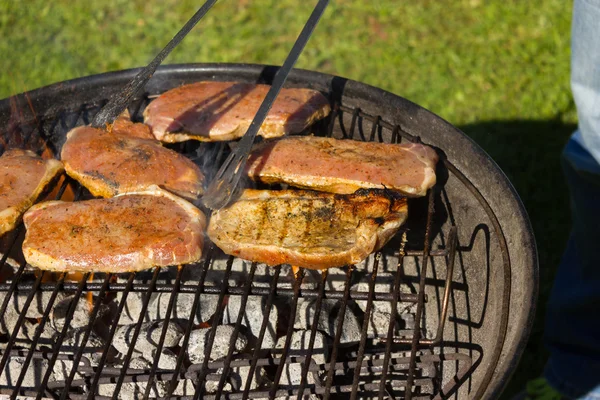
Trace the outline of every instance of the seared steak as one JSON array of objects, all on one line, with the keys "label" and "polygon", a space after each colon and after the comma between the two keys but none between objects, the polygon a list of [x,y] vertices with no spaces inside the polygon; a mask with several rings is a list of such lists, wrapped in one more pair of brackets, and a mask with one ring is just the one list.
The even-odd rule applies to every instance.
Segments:
[{"label": "seared steak", "polygon": [[157,266],[167,266],[195,262],[201,258],[206,220],[202,212],[186,201],[154,186],[146,191],[121,195],[108,199],[98,199],[76,202],[51,201],[35,205],[23,216],[27,231],[23,246],[23,253],[28,263],[43,270],[64,271],[76,271],[125,272],[142,270]]},{"label": "seared steak", "polygon": [[432,148],[419,144],[393,144],[377,143],[309,136],[303,137],[290,137],[264,143],[257,146],[250,156],[247,169],[251,178],[267,183],[285,183],[298,187],[336,193],[352,193],[361,188],[385,188],[397,191],[410,196],[424,196],[429,188],[436,183],[435,166],[439,158]]},{"label": "seared steak", "polygon": [[154,139],[144,139],[139,137],[140,131],[131,132],[117,125],[114,133],[86,126],[74,128],[67,135],[67,140],[62,149],[61,155],[67,174],[77,180],[95,196],[110,197],[120,194],[144,190],[153,184],[191,200],[197,199],[203,192],[203,185],[204,176],[198,167],[186,157],[170,149],[163,147],[160,142]]},{"label": "seared steak", "polygon": [[358,263],[385,244],[404,222],[407,216],[406,198],[390,195],[380,190],[360,191],[351,195],[340,195],[298,190],[271,191],[245,190],[240,198],[229,207],[213,212],[207,232],[211,240],[226,253],[248,260],[262,262],[271,265],[286,263],[306,268],[321,269]]},{"label": "seared steak", "polygon": [[40,196],[63,171],[62,162],[53,159],[45,160],[31,151],[16,149],[6,150],[0,159],[0,235],[15,228],[20,221],[22,215]]},{"label": "seared steak", "polygon": [[[224,141],[236,139],[244,135],[269,89],[268,85],[233,82],[198,82],[179,87],[166,92],[150,103],[144,112],[145,123],[151,126],[153,135],[163,142],[179,142],[193,139],[203,141]],[[316,121],[328,115],[330,108],[328,101],[320,92],[307,89],[287,89],[283,88],[275,101],[258,134],[266,138],[276,137],[302,131]]]}]

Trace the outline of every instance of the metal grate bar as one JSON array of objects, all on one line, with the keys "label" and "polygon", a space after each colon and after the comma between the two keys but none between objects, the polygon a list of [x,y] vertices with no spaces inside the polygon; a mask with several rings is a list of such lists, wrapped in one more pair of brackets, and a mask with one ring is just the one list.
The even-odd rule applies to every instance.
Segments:
[{"label": "metal grate bar", "polygon": [[233,262],[233,257],[229,257],[227,261],[225,274],[223,280],[221,292],[218,299],[216,315],[214,318],[215,323],[213,323],[208,334],[208,340],[206,341],[206,345],[204,353],[204,357],[199,374],[198,384],[196,392],[194,396],[194,400],[199,399],[203,394],[205,384],[205,380],[208,373],[208,362],[209,362],[218,324],[222,317],[225,306],[224,301],[226,290],[228,286]]},{"label": "metal grate bar", "polygon": [[354,374],[352,386],[351,400],[355,400],[357,396],[362,362],[364,357],[365,347],[367,335],[371,312],[373,305],[373,294],[375,290],[375,286],[379,264],[381,256],[381,252],[377,252],[374,258],[374,262],[373,269],[369,283],[369,295],[365,311],[361,333],[361,337],[358,354],[356,360],[357,365],[354,370]]},{"label": "metal grate bar", "polygon": [[274,378],[272,387],[268,395],[270,400],[273,400],[276,396],[277,388],[279,384],[285,363],[290,347],[294,323],[296,316],[301,283],[304,277],[305,273],[304,269],[301,269],[295,274],[294,289],[295,294],[292,302],[290,316],[290,322],[289,322],[285,341],[277,370]]},{"label": "metal grate bar", "polygon": [[[7,292],[4,297],[2,304],[0,308],[0,315],[5,315],[7,307],[9,303],[10,299],[15,292],[15,290],[20,279],[24,272],[26,265],[25,263],[21,264],[14,277],[10,285],[7,285]],[[23,225],[20,225],[15,232],[10,244],[9,249],[12,249],[17,240],[20,233],[23,228]],[[4,266],[10,252],[10,250],[3,255],[1,262],[2,266]],[[0,368],[0,373],[2,371]],[[32,289],[33,287],[29,288]]]},{"label": "metal grate bar", "polygon": [[[15,385],[15,390],[12,396],[16,396],[17,391],[19,390],[25,377],[29,365],[35,353],[35,349],[47,322],[60,288],[60,284],[64,281],[66,275],[64,272],[59,279],[58,284],[52,293],[41,319],[36,330],[35,335],[32,341],[29,351],[22,367],[21,373]],[[10,351],[7,346],[7,352],[11,352]],[[0,371],[2,371],[1,367]]]},{"label": "metal grate bar", "polygon": [[379,142],[383,142],[383,139],[381,135],[381,129],[377,129],[382,127],[380,126],[381,116],[377,115],[374,122],[373,122],[370,136],[369,141],[373,142],[375,139],[375,135],[379,130],[380,134],[379,136],[380,138]]},{"label": "metal grate bar", "polygon": [[356,128],[356,123],[360,113],[360,108],[356,108],[352,113],[352,118],[350,128],[349,138],[352,139],[354,139],[354,135]]},{"label": "metal grate bar", "polygon": [[[61,400],[67,399],[68,392],[71,384],[79,367],[79,363],[83,355],[84,350],[92,330],[93,329],[86,329],[82,338],[81,344],[74,358],[72,367],[65,384],[65,389],[62,393]],[[106,295],[106,289],[113,274],[107,274],[103,283],[104,290],[101,290],[95,301],[91,313],[89,322],[90,328],[95,322],[101,305]]]},{"label": "metal grate bar", "polygon": [[35,400],[41,400],[44,392],[47,387],[48,381],[53,370],[53,367],[56,362],[59,352],[60,347],[61,347],[72,319],[78,302],[83,291],[83,283],[89,278],[89,273],[86,273],[81,280],[76,293],[72,299],[66,315],[63,327],[55,343],[55,349],[51,358],[48,364],[48,368],[41,383],[39,392]]},{"label": "metal grate bar", "polygon": [[40,284],[43,277],[43,273],[38,275],[34,287],[30,292],[23,306],[23,310],[20,314],[8,343],[7,344],[5,352],[2,357],[0,361],[0,373],[3,372],[10,356],[10,352],[16,341],[17,336],[20,330],[26,315],[26,312],[34,297],[36,292],[37,287]]},{"label": "metal grate bar", "polygon": [[340,342],[347,303],[348,303],[350,288],[350,283],[352,274],[353,266],[347,266],[344,296],[340,307],[338,323],[336,329],[336,333],[330,357],[330,368],[327,374],[324,398],[326,400],[330,397],[333,378],[334,371],[333,366],[337,360],[338,347]]},{"label": "metal grate bar", "polygon": [[446,273],[446,278],[443,298],[442,299],[442,307],[440,315],[440,321],[438,325],[438,330],[434,339],[431,340],[431,344],[426,341],[421,341],[422,344],[437,345],[442,341],[444,328],[448,311],[450,294],[455,262],[456,248],[458,244],[457,234],[457,230],[456,226],[451,226],[448,237],[449,252]]},{"label": "metal grate bar", "polygon": [[197,309],[199,304],[201,290],[199,290],[204,284],[207,272],[215,250],[215,246],[211,243],[206,255],[198,285],[198,289],[195,294],[193,303],[190,312],[189,324],[187,325],[183,339],[182,345],[179,351],[176,362],[175,372],[172,378],[171,378],[167,392],[167,397],[169,397],[175,390],[178,383],[177,379],[180,373],[180,371],[183,365],[183,359],[185,355],[191,333],[193,327]]},{"label": "metal grate bar", "polygon": [[[245,293],[241,300],[237,319],[236,320],[234,331],[230,340],[228,352],[224,364],[223,370],[221,374],[215,395],[215,399],[220,399],[225,383],[227,377],[229,373],[230,365],[234,354],[235,346],[242,324],[241,324],[246,308],[246,306],[253,279],[256,271],[257,263],[253,262],[251,265],[251,269],[245,285]],[[257,343],[256,346],[260,347],[262,343]]]},{"label": "metal grate bar", "polygon": [[[267,325],[269,321],[269,317],[275,296],[277,290],[277,286],[281,270],[281,266],[276,266],[274,274],[270,284],[270,289],[265,306],[265,312],[257,340],[257,343],[262,343],[266,330]],[[254,350],[250,364],[250,368],[242,396],[242,400],[246,400],[248,399],[251,383],[251,378],[254,374],[258,365],[261,346],[257,345]]]},{"label": "metal grate bar", "polygon": [[[392,340],[394,336],[395,316],[397,312],[397,302],[392,300],[391,307],[390,322],[388,328],[387,339],[383,362],[379,390],[378,399],[382,400],[386,391],[385,385],[390,361],[391,355]],[[406,243],[406,235],[405,231],[402,235],[402,239],[399,251],[399,258],[396,271],[394,285],[394,293],[399,293],[401,280],[404,263],[404,247]]]},{"label": "metal grate bar", "polygon": [[[123,361],[122,371],[117,382],[112,396],[113,400],[117,400],[121,388],[126,374],[126,372],[132,357],[136,342],[144,322],[144,315],[146,314],[153,291],[152,289],[155,286],[161,267],[155,267],[151,283],[144,299],[140,316],[136,324],[131,341],[132,345],[128,347],[128,351]],[[115,325],[119,322],[116,318]]]},{"label": "metal grate bar", "polygon": [[414,376],[416,365],[416,355],[417,349],[421,335],[421,326],[420,322],[424,306],[424,299],[425,283],[429,258],[428,253],[430,245],[430,240],[431,228],[434,210],[434,189],[430,189],[428,195],[428,209],[426,226],[424,244],[424,254],[422,260],[422,265],[419,286],[419,300],[417,304],[415,319],[415,326],[413,330],[413,336],[411,346],[411,352],[408,377],[405,391],[407,400],[411,400],[412,396],[412,386],[414,382]]},{"label": "metal grate bar", "polygon": [[[391,301],[396,300],[407,303],[415,303],[419,300],[417,294],[401,293],[395,295],[392,293],[374,293],[374,301]],[[150,284],[135,284],[128,290],[126,284],[110,283],[107,289],[111,292],[145,292],[149,290]],[[178,291],[184,293],[195,293],[198,291],[203,294],[220,294],[220,288],[217,286],[206,286],[199,288],[194,285],[181,285]],[[340,300],[344,298],[344,291],[328,290],[323,295],[325,299],[333,299]],[[348,297],[352,300],[367,300],[369,293],[356,291],[351,291]],[[249,295],[260,296],[267,296],[270,289],[262,287],[252,287]],[[318,290],[310,289],[302,289],[300,293],[300,297],[305,298],[315,298],[319,296]],[[244,292],[244,287],[227,287],[225,295],[243,296]],[[84,291],[102,291],[102,283],[87,282],[84,286]],[[175,286],[171,284],[157,284],[155,288],[155,292],[172,292]],[[293,297],[294,293],[293,289],[287,288],[278,288],[277,292],[278,296]],[[41,284],[39,290],[44,291],[53,291],[56,286],[55,282],[50,284]],[[28,284],[17,284],[16,287],[19,291],[30,290],[33,284]],[[68,291],[77,289],[77,284],[65,282],[63,289]],[[1,284],[0,289],[1,293],[5,287],[10,289],[11,285],[5,284]]]},{"label": "metal grate bar", "polygon": [[323,298],[325,282],[329,271],[323,269],[321,279],[319,282],[319,295],[316,300],[315,307],[315,312],[312,323],[310,333],[309,343],[305,360],[302,369],[300,386],[298,392],[297,400],[301,400],[307,384],[307,377],[312,359],[312,354],[314,349],[314,345],[316,334],[321,312],[321,305]]},{"label": "metal grate bar", "polygon": [[[127,297],[130,291],[125,291],[122,297],[118,307],[117,314],[115,317],[115,321],[112,325],[100,359],[98,368],[94,376],[94,378],[89,390],[88,400],[92,400],[97,389],[102,373],[102,371],[105,365],[109,350],[117,328],[119,319],[125,306]],[[136,273],[130,273],[128,278],[127,287],[131,287]]]},{"label": "metal grate bar", "polygon": [[[171,314],[178,295],[178,291],[173,291],[169,299],[169,301],[163,322],[163,328],[156,348],[153,362],[143,398],[145,399],[149,398],[151,389],[154,383],[157,370],[165,340],[171,318]],[[178,288],[181,282],[183,267],[178,265],[175,286]],[[143,313],[140,319],[143,319]]]},{"label": "metal grate bar", "polygon": [[339,115],[339,104],[335,103],[332,108],[331,115],[330,115],[328,127],[326,136],[328,137],[332,137],[333,135],[333,131],[335,124],[336,117]]}]

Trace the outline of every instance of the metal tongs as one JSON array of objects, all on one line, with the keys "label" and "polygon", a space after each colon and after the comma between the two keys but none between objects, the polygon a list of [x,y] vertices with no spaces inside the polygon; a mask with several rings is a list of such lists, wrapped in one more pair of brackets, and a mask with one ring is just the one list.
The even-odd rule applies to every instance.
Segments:
[{"label": "metal tongs", "polygon": [[132,98],[142,90],[148,81],[153,75],[156,69],[169,54],[205,15],[216,2],[218,0],[207,0],[203,6],[199,9],[153,60],[128,83],[122,90],[112,97],[106,105],[97,113],[92,121],[92,126],[98,128],[105,128],[107,124],[111,124],[126,108],[129,104]]},{"label": "metal tongs", "polygon": [[239,182],[244,173],[248,157],[258,132],[282,87],[324,12],[330,0],[320,0],[317,4],[287,57],[283,65],[277,72],[273,80],[271,87],[253,119],[248,130],[240,141],[237,147],[225,161],[213,179],[202,199],[202,203],[208,208],[215,210],[225,207],[239,192]]}]

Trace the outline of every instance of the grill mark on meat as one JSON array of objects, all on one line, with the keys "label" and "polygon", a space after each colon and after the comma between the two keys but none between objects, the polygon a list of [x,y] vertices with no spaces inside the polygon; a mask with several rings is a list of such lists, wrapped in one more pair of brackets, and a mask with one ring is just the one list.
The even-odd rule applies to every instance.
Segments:
[{"label": "grill mark on meat", "polygon": [[[296,190],[268,191],[246,190],[235,203],[226,208],[213,213],[208,230],[213,242],[225,252],[249,260],[274,265],[284,263],[318,269],[357,263],[386,243],[406,219],[406,197],[388,195],[384,190],[370,190],[360,194],[342,195]],[[243,236],[236,234],[242,227],[249,235]],[[271,214],[267,220],[265,213]]]},{"label": "grill mark on meat", "polygon": [[[99,180],[105,183],[113,189],[113,196],[117,192],[120,186],[119,182],[118,182],[111,178],[98,171],[94,170],[87,170],[83,173],[91,177]],[[109,175],[113,175],[115,174],[111,174]]]},{"label": "grill mark on meat", "polygon": [[140,147],[132,149],[134,154],[134,158],[138,158],[142,162],[150,160],[152,157],[152,153],[146,149],[145,150],[143,147]]},{"label": "grill mark on meat", "polygon": [[[267,223],[269,219],[268,218],[268,208],[269,204],[270,203],[266,202],[262,204],[260,216],[260,226],[265,228],[268,227]],[[257,242],[260,240],[262,235],[265,230],[266,229],[259,229],[255,238]]]},{"label": "grill mark on meat", "polygon": [[[282,221],[282,226],[280,230],[279,243],[280,246],[283,245],[288,234],[288,226],[287,224],[289,220],[289,218],[283,218]],[[289,215],[292,205],[291,203],[287,203],[285,204],[286,208],[286,215]]]}]

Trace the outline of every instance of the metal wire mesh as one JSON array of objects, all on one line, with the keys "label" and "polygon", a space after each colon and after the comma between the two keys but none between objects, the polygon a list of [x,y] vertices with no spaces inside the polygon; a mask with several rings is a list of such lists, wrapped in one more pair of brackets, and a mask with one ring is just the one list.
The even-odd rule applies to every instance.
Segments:
[{"label": "metal wire mesh", "polygon": [[[302,270],[295,275],[286,264],[272,268],[227,257],[211,244],[207,244],[203,260],[196,264],[128,274],[85,274],[79,277],[31,270],[23,261],[16,267],[9,265],[8,256],[18,252],[21,227],[6,238],[0,271],[7,270],[5,281],[0,282],[0,315],[5,315],[19,298],[19,311],[0,341],[0,393],[65,399],[70,398],[169,397],[194,399],[303,398],[369,397],[424,398],[442,397],[464,381],[472,366],[471,357],[460,353],[437,353],[436,348],[442,339],[448,308],[457,242],[456,226],[449,227],[445,248],[431,249],[431,227],[435,214],[434,199],[439,188],[435,186],[422,201],[426,212],[410,217],[422,226],[422,234],[403,229],[385,248],[373,255],[363,264],[317,273]],[[381,119],[335,103],[331,116],[314,127],[313,133],[369,141],[383,141],[383,130],[391,131],[392,142],[420,140]],[[50,147],[57,153],[69,129],[88,122],[103,104],[85,105],[74,111],[63,111],[58,118],[43,120],[28,134],[25,143],[33,143],[39,153]],[[437,325],[432,336],[425,335],[423,311],[428,299],[425,293],[427,271],[433,260],[446,278]],[[160,316],[161,323],[147,366],[133,365],[138,339],[147,336],[147,314],[157,301],[166,305]],[[129,298],[139,299],[138,315],[134,315],[127,349],[119,351],[114,346],[121,319],[127,311]],[[215,359],[212,355],[225,314],[234,298],[239,299],[239,311],[235,318],[227,317],[232,330],[225,353]],[[71,192],[75,200],[89,198],[89,192],[67,177],[54,192],[59,200]],[[193,158],[201,146],[213,146],[214,166],[223,160],[228,150],[225,146],[186,143],[175,149]],[[308,301],[311,305],[311,318],[304,328],[308,341],[302,336],[300,350],[294,347],[297,316]],[[259,299],[262,306],[260,328],[248,326],[245,313],[250,299]],[[82,301],[89,306],[87,324],[79,328],[80,339],[74,345],[69,338]],[[372,318],[382,304],[389,306],[389,318],[383,332],[372,333]],[[191,357],[190,343],[194,330],[207,329],[202,356]],[[204,321],[197,321],[197,314],[207,296],[216,297],[214,313]],[[345,341],[346,320],[354,314],[358,329],[354,340]],[[181,325],[180,341],[166,345],[172,319]],[[134,119],[139,119],[150,98],[146,96],[129,107]],[[404,264],[409,258],[415,261],[417,286],[408,281]],[[236,342],[251,329],[255,329],[254,340],[241,351],[236,350]],[[457,365],[455,377],[446,380],[441,372],[445,363]],[[333,303],[336,317],[329,316],[331,329],[323,335],[322,316],[329,313]],[[56,326],[57,308],[65,296],[70,300],[61,317],[61,327]],[[186,317],[178,313],[179,299],[186,295]],[[412,327],[399,318],[400,310],[413,316]],[[35,318],[28,312],[41,297],[43,301]],[[170,353],[171,364],[163,365],[161,358],[166,348]],[[388,290],[379,287],[380,276],[388,276]],[[58,328],[52,337],[46,338],[45,326]],[[102,344],[87,345],[97,336],[102,338]],[[327,347],[327,352],[315,347],[317,340]],[[270,319],[274,309],[277,315],[276,327]],[[361,290],[356,282],[366,283],[368,290]],[[275,338],[263,346],[269,333]],[[26,326],[33,330],[23,337]],[[66,371],[56,373],[57,364]]]}]

